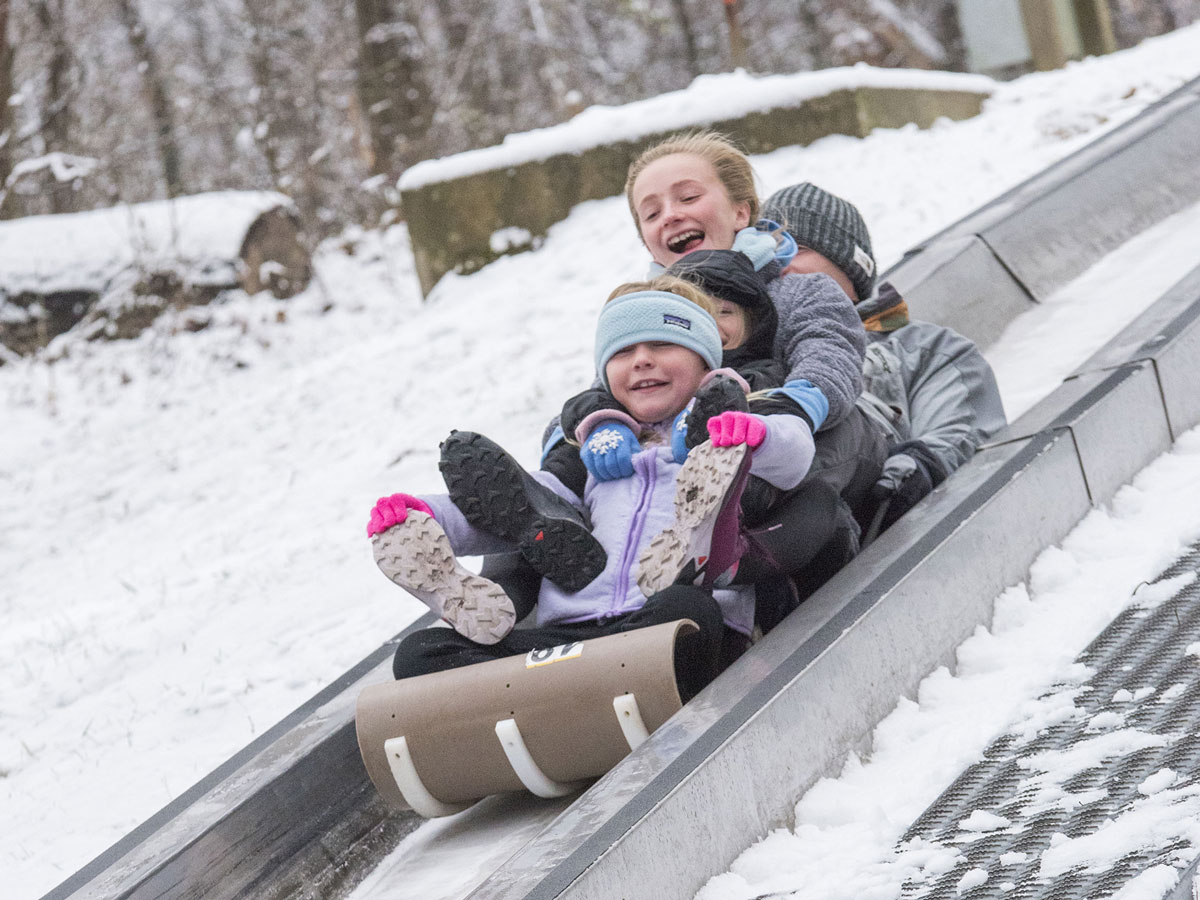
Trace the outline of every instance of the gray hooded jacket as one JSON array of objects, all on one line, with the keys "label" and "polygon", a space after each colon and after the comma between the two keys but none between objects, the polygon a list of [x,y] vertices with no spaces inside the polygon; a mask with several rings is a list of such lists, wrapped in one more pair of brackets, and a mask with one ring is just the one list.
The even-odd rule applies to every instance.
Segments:
[{"label": "gray hooded jacket", "polygon": [[920,440],[944,467],[943,477],[957,469],[972,456],[980,444],[1007,424],[994,373],[975,343],[949,328],[927,322],[909,320],[902,299],[890,284],[881,284],[878,295],[858,306],[868,329],[868,345],[864,367],[864,392],[858,405],[884,428],[890,446]]}]

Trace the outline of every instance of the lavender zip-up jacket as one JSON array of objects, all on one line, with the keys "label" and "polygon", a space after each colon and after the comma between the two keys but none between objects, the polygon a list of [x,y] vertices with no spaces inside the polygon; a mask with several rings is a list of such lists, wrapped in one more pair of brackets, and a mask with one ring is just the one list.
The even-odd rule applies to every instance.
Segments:
[{"label": "lavender zip-up jacket", "polygon": [[[675,462],[670,447],[658,442],[633,456],[634,476],[601,482],[589,476],[582,504],[589,511],[593,533],[608,555],[604,571],[580,592],[568,594],[546,579],[542,580],[537,611],[538,625],[573,623],[606,619],[638,610],[646,601],[637,584],[637,559],[653,537],[674,522],[674,487],[681,464]],[[795,487],[806,473],[813,457],[813,439],[807,425],[801,418],[788,415],[761,416],[767,427],[767,438],[754,452],[750,472],[785,490]],[[481,555],[515,549],[511,544],[472,526],[446,495],[423,496],[447,535],[456,555]],[[754,621],[753,588],[742,587],[713,591],[727,626],[749,635]],[[578,507],[581,502],[550,473],[539,470],[532,475]],[[656,433],[665,438],[670,423],[655,426]]]}]

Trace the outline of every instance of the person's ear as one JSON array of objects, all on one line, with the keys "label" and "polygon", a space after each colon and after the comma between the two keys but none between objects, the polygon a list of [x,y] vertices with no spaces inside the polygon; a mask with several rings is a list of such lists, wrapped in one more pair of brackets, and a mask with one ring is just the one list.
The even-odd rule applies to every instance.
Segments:
[{"label": "person's ear", "polygon": [[750,206],[749,202],[744,201],[735,205],[735,223],[738,230],[745,228],[751,224],[750,217]]}]

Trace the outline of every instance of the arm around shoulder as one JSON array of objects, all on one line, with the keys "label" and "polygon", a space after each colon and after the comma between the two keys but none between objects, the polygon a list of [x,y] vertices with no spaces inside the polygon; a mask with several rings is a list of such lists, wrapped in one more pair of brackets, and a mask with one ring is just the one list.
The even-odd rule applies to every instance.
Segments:
[{"label": "arm around shoulder", "polygon": [[867,339],[865,330],[851,300],[831,277],[821,274],[789,274],[773,280],[767,288],[777,308],[779,319],[775,345],[777,357],[783,360],[788,371],[787,381],[807,381],[818,388],[829,402],[828,425],[837,424],[849,414],[862,389],[862,369]]}]

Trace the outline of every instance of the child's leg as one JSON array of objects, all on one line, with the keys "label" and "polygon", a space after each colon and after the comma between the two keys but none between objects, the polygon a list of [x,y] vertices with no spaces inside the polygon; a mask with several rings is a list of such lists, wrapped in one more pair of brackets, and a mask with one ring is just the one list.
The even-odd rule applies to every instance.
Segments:
[{"label": "child's leg", "polygon": [[690,585],[672,585],[650,597],[642,608],[618,620],[618,630],[625,631],[689,618],[697,624],[700,631],[683,636],[676,645],[675,654],[676,679],[685,702],[715,678],[720,671],[749,646],[749,639],[725,626],[720,609],[710,590]]},{"label": "child's leg", "polygon": [[393,659],[393,676],[398,680],[493,660],[509,655],[502,642],[490,645],[483,645],[470,640],[452,629],[434,627],[413,632],[400,641]]},{"label": "child's leg", "polygon": [[519,551],[513,551],[484,556],[481,564],[480,575],[500,586],[511,600],[516,611],[516,621],[519,622],[532,612],[537,603],[543,578],[542,574],[533,568]]},{"label": "child's leg", "polygon": [[859,527],[848,507],[831,484],[815,480],[789,492],[757,526],[746,531],[747,550],[742,554],[734,584],[754,584],[756,589],[756,621],[765,633],[855,556],[859,548]]},{"label": "child's leg", "polygon": [[453,502],[473,525],[517,544],[522,554],[538,572],[569,593],[578,592],[603,571],[607,559],[604,549],[592,535],[583,514],[570,503],[536,480],[499,446],[484,436],[468,432],[453,432],[442,444],[439,466]]},{"label": "child's leg", "polygon": [[423,629],[410,634],[399,643],[393,662],[393,674],[398,680],[516,655],[522,655],[533,650],[550,648],[612,633],[618,629],[614,627],[606,628],[588,623],[551,626],[515,630],[494,644],[484,645],[469,639],[453,630],[439,627]]},{"label": "child's leg", "polygon": [[372,543],[375,560],[386,576],[424,602],[464,637],[482,644],[493,644],[510,632],[516,620],[515,609],[511,601],[498,585],[461,567],[454,555],[449,540],[436,520],[423,512],[411,510],[404,521],[373,536]]},{"label": "child's leg", "polygon": [[450,629],[440,628],[423,629],[407,636],[399,643],[393,662],[393,674],[398,679],[413,677],[612,634],[687,619],[696,623],[700,631],[683,635],[675,649],[676,678],[685,703],[749,646],[748,638],[726,627],[719,607],[711,591],[689,585],[674,585],[648,599],[641,609],[605,622],[589,622],[515,630],[493,645],[481,645]]},{"label": "child's leg", "polygon": [[746,532],[750,550],[744,554],[733,582],[740,584],[751,584],[766,576],[780,572],[794,573],[809,563],[830,537],[840,501],[835,489],[826,483],[814,482],[787,492],[761,523]]},{"label": "child's leg", "polygon": [[758,476],[751,475],[747,483],[746,488],[741,499],[741,506],[743,522],[746,527],[754,527],[766,519],[769,515],[772,507],[776,505],[784,492]]}]

